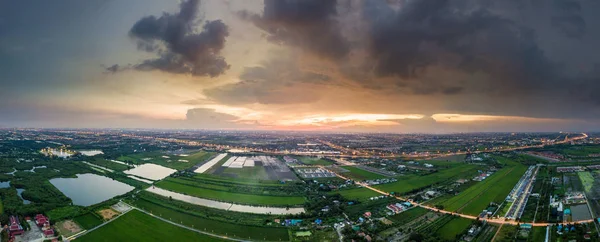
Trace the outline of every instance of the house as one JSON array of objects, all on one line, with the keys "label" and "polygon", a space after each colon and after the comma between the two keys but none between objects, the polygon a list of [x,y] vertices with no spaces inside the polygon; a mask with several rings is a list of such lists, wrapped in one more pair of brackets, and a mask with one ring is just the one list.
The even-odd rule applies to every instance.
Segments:
[{"label": "house", "polygon": [[432,164],[426,163],[423,165],[427,168],[433,168],[434,166]]},{"label": "house", "polygon": [[367,211],[367,212],[364,213],[364,217],[368,218],[371,217],[372,213]]},{"label": "house", "polygon": [[47,223],[49,223],[49,219],[43,215],[41,214],[37,214],[35,217],[36,224],[40,227],[44,226]]},{"label": "house", "polygon": [[43,233],[46,238],[47,237],[53,237],[54,235],[55,234],[53,229],[49,228],[45,230],[43,230]]}]

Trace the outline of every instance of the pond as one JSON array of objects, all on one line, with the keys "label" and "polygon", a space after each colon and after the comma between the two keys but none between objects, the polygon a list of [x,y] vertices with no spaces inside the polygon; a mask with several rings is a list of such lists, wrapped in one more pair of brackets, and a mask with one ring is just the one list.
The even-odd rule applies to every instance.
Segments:
[{"label": "pond", "polygon": [[10,181],[5,181],[7,182],[0,182],[0,188],[9,188],[10,186]]},{"label": "pond", "polygon": [[176,170],[158,165],[154,164],[147,163],[135,167],[135,168],[125,171],[123,172],[128,174],[133,175],[152,180],[159,180],[163,179],[173,173],[177,171]]},{"label": "pond", "polygon": [[106,177],[88,173],[86,174],[78,174],[76,178],[54,178],[49,181],[64,194],[73,200],[73,204],[83,206],[87,206],[99,203],[107,200],[116,196],[124,194],[134,189],[134,187]]},{"label": "pond", "polygon": [[22,197],[22,193],[26,190],[24,189],[18,188],[16,189],[19,197],[23,200],[23,204],[29,204],[32,202],[28,200],[27,200]]}]

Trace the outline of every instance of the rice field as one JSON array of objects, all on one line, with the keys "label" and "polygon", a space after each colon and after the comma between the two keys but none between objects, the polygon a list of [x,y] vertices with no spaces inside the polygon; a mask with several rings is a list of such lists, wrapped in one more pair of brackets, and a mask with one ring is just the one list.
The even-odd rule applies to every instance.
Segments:
[{"label": "rice field", "polygon": [[354,166],[341,166],[345,169],[349,171],[342,174],[342,175],[355,180],[372,180],[377,179],[386,178],[385,176],[371,172],[364,170]]},{"label": "rice field", "polygon": [[168,219],[172,220],[189,227],[192,227],[209,232],[221,235],[245,239],[260,240],[266,239],[272,241],[287,241],[289,238],[287,229],[279,227],[264,227],[235,224],[201,217],[185,211],[180,211],[170,208],[145,200],[140,199],[135,201],[135,206],[151,212],[156,215]]},{"label": "rice field", "polygon": [[399,178],[397,182],[374,186],[377,188],[383,190],[387,192],[394,192],[398,194],[402,194],[410,192],[416,189],[420,189],[431,185],[443,182],[452,181],[459,178],[466,177],[476,174],[477,170],[479,166],[470,165],[466,164],[460,164],[462,165],[457,165],[450,168],[441,170],[431,174],[421,176],[417,175],[413,175]]},{"label": "rice field", "polygon": [[140,241],[151,242],[174,241],[182,242],[193,241],[228,241],[226,240],[209,236],[168,223],[136,210],[132,210],[126,214],[107,224],[77,239],[81,241],[101,242],[118,241]]},{"label": "rice field", "polygon": [[378,193],[369,189],[363,188],[356,188],[354,189],[349,189],[332,192],[330,193],[338,193],[344,197],[345,198],[351,200],[367,201],[372,197],[377,197],[382,195]]}]

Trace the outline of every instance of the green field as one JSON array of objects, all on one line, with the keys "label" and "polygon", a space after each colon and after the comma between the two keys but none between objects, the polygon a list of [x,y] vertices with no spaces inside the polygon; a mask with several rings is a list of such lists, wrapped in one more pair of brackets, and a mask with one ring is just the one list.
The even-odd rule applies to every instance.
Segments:
[{"label": "green field", "polygon": [[425,162],[430,163],[430,161],[441,161],[460,162],[464,162],[466,157],[467,156],[463,154],[461,155],[454,155],[438,157],[428,160],[422,161]]},{"label": "green field", "polygon": [[444,239],[449,241],[453,241],[456,240],[456,236],[461,233],[468,229],[471,224],[472,224],[473,220],[457,217],[458,218],[454,218],[443,226],[439,228],[436,232],[438,234]]},{"label": "green field", "polygon": [[[121,156],[116,160],[127,162],[130,162],[136,164],[149,163],[153,163],[174,169],[178,170],[182,170],[190,168],[197,164],[205,161],[212,157],[216,153],[210,152],[200,151],[195,153],[188,156],[168,155],[158,152],[150,152],[130,154]],[[189,162],[182,162],[178,160],[186,160]],[[165,158],[162,156],[167,156],[170,158]],[[147,158],[150,158],[150,160],[143,160]]]},{"label": "green field", "polygon": [[88,213],[74,218],[73,220],[81,226],[82,228],[86,229],[90,229],[95,227],[103,223],[102,219],[101,219],[97,216],[91,213]]},{"label": "green field", "polygon": [[528,240],[529,241],[533,242],[538,241],[544,241],[546,237],[546,227],[538,226],[534,227],[533,227],[529,235]]},{"label": "green field", "polygon": [[338,193],[347,199],[351,200],[368,201],[370,197],[374,197],[382,195],[378,193],[369,189],[363,188],[354,188],[356,189],[351,189],[343,190],[332,192],[330,193]]},{"label": "green field", "polygon": [[390,220],[397,224],[402,225],[410,222],[428,213],[430,211],[426,209],[421,207],[415,207],[403,212],[389,217]]},{"label": "green field", "polygon": [[477,215],[487,208],[490,202],[494,202],[498,204],[502,203],[518,181],[527,169],[527,167],[518,165],[513,170],[497,183],[490,186],[488,190],[479,196],[475,198],[466,206],[459,212],[472,215]]},{"label": "green field", "polygon": [[231,178],[223,177],[215,175],[203,173],[204,174],[197,174],[192,177],[195,179],[201,181],[216,182],[233,186],[238,185],[249,185],[272,186],[286,186],[286,184],[282,184],[281,182],[272,180],[259,180],[251,179],[235,178]]},{"label": "green field", "polygon": [[298,157],[294,157],[296,158],[301,162],[307,165],[321,165],[326,166],[334,164],[332,161],[320,158],[313,157],[299,156]]},{"label": "green field", "polygon": [[202,234],[183,228],[173,225],[152,217],[137,210],[133,210],[118,218],[114,221],[98,229],[79,238],[80,241],[104,241],[108,242],[117,241],[154,241],[158,242],[167,241],[176,241],[180,242],[189,241],[225,241],[227,240],[217,238]]},{"label": "green field", "polygon": [[286,206],[301,205],[305,203],[305,198],[298,196],[269,196],[235,193],[225,191],[209,189],[195,186],[187,185],[166,180],[164,180],[157,183],[155,186],[168,190],[192,196],[214,200],[230,202],[242,204],[279,206]]},{"label": "green field", "polygon": [[450,181],[454,182],[454,180],[464,177],[469,177],[476,174],[478,168],[480,168],[479,166],[464,164],[459,165],[446,169],[444,169],[434,173],[422,176],[414,175],[398,178],[397,182],[374,186],[377,188],[383,190],[387,192],[395,192],[401,194],[442,182]]},{"label": "green field", "polygon": [[374,173],[352,166],[343,166],[341,167],[349,171],[342,174],[342,175],[355,180],[372,180],[377,179],[386,178],[385,176]]},{"label": "green field", "polygon": [[290,239],[286,228],[250,226],[230,223],[205,218],[191,214],[189,211],[182,212],[145,200],[139,199],[134,202],[134,205],[140,208],[150,212],[155,215],[171,220],[184,225],[217,234],[246,239],[261,240],[265,239],[272,241],[286,241]]},{"label": "green field", "polygon": [[594,183],[594,178],[590,172],[577,172],[578,175],[580,180],[581,180],[583,187],[586,193],[590,193]]},{"label": "green field", "polygon": [[[441,203],[445,210],[451,211],[455,211],[462,207],[467,205],[471,203],[471,201],[480,196],[485,196],[489,189],[500,184],[503,186],[507,186],[510,187],[509,191],[513,188],[514,184],[511,181],[515,179],[507,176],[517,176],[517,182],[520,177],[518,174],[521,169],[513,170],[517,167],[506,167],[496,172],[486,179],[470,187],[464,191],[457,195]],[[507,192],[504,196],[508,195]],[[525,166],[519,166],[522,168]],[[484,204],[487,206],[488,203]]]}]

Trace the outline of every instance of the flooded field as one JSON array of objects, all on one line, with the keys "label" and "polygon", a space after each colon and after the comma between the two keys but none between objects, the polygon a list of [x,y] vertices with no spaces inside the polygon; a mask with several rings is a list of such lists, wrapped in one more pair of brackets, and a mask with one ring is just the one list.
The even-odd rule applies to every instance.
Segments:
[{"label": "flooded field", "polygon": [[68,197],[72,199],[75,205],[88,206],[107,200],[111,198],[128,192],[134,189],[134,187],[111,179],[106,177],[93,174],[78,174],[76,178],[55,178],[50,180],[50,182]]},{"label": "flooded field", "polygon": [[153,187],[148,187],[147,191],[163,196],[182,201],[202,206],[238,212],[252,213],[259,214],[271,214],[275,215],[282,214],[299,214],[305,212],[304,208],[289,208],[289,209],[277,207],[265,207],[257,206],[241,205],[235,204],[204,199],[191,196],[169,191],[164,189]]},{"label": "flooded field", "polygon": [[139,165],[132,169],[125,171],[124,172],[124,173],[141,177],[153,180],[159,180],[163,179],[176,171],[177,170],[173,169],[154,164],[146,163],[148,164]]}]

